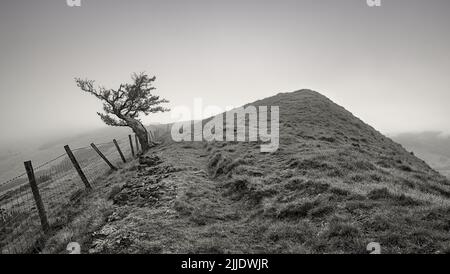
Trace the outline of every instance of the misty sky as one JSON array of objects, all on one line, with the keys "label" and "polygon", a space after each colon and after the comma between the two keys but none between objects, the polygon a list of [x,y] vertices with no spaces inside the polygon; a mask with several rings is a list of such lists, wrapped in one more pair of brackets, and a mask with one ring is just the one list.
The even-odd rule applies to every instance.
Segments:
[{"label": "misty sky", "polygon": [[[384,133],[430,130],[450,131],[450,53],[450,0],[382,0],[381,8],[369,8],[364,0],[179,0],[150,1],[146,0],[82,0],[82,7],[68,7],[65,0],[1,0],[0,5],[0,144],[47,135],[68,134],[103,126],[95,112],[101,110],[101,104],[93,97],[79,91],[74,82],[73,77],[91,78],[107,87],[118,87],[119,83],[129,81],[131,72],[145,71],[157,76],[156,93],[170,100],[169,107],[180,105],[192,106],[194,97],[202,98],[206,105],[237,106],[279,93],[309,88],[320,92]],[[146,123],[171,121],[170,114],[160,114],[142,119]]]}]

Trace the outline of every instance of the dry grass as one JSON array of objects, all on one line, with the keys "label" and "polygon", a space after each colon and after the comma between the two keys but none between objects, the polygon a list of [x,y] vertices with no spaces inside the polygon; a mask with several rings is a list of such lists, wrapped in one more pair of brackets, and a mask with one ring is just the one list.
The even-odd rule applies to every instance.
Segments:
[{"label": "dry grass", "polygon": [[[147,154],[159,156],[163,163],[153,166],[139,165],[135,162],[118,174],[112,174],[106,180],[110,184],[98,194],[94,193],[83,199],[75,216],[48,243],[47,252],[58,252],[67,241],[83,241],[85,250],[94,253],[366,253],[366,245],[373,241],[380,242],[383,253],[444,253],[450,251],[450,183],[426,164],[343,109],[319,94],[306,90],[276,96],[256,102],[256,105],[280,105],[280,149],[273,154],[259,153],[259,143],[174,143],[167,140]],[[158,137],[167,138],[168,132],[159,132]]]}]

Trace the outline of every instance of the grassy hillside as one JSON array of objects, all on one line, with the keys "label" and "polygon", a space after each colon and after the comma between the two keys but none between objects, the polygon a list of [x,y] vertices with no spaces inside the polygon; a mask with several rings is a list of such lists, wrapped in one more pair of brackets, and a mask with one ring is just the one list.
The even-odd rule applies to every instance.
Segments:
[{"label": "grassy hillside", "polygon": [[302,90],[291,93],[283,93],[254,103],[254,105],[276,105],[280,107],[280,148],[275,153],[260,153],[259,143],[217,142],[212,143],[196,142],[175,143],[170,141],[168,133],[158,132],[164,142],[138,161],[126,164],[125,168],[102,179],[100,187],[80,200],[61,217],[67,224],[49,239],[43,252],[62,252],[69,241],[80,241],[84,253],[292,253],[367,253],[366,246],[370,241],[380,242],[383,253],[441,253],[450,251],[450,182],[413,155],[320,94],[309,90]]}]

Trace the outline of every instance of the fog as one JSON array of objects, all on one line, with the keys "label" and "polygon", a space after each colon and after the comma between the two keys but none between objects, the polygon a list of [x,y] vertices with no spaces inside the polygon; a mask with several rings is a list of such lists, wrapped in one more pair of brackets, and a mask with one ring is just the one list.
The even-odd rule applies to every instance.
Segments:
[{"label": "fog", "polygon": [[[47,139],[74,134],[104,126],[95,113],[101,110],[101,104],[93,97],[83,93],[75,86],[74,77],[84,77],[96,80],[98,84],[113,88],[129,80],[132,72],[145,71],[157,77],[155,93],[171,101],[169,107],[184,105],[192,107],[194,98],[203,98],[203,105],[236,106],[279,93],[309,88],[320,92],[384,133],[432,130],[450,132],[449,82],[450,60],[449,56],[450,38],[448,34],[450,1],[383,0],[380,8],[369,8],[364,0],[285,1],[238,0],[220,1],[215,0],[163,1],[133,0],[129,1],[107,0],[82,0],[82,7],[68,7],[65,0],[8,0],[0,2],[0,124],[1,128],[0,141],[1,146],[19,145],[31,141],[38,143]],[[145,123],[171,122],[170,112],[142,118]]]}]

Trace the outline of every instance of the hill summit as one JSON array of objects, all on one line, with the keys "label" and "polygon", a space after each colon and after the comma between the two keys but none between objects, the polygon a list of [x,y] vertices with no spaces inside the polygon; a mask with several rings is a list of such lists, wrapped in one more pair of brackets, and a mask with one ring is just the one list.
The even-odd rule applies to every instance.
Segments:
[{"label": "hill summit", "polygon": [[[77,222],[69,222],[64,230],[72,231],[75,237],[82,239],[87,252],[96,253],[267,253],[367,253],[366,247],[371,242],[380,243],[383,253],[441,253],[450,251],[450,182],[412,154],[321,94],[310,90],[301,90],[291,93],[282,93],[247,105],[280,107],[280,142],[278,150],[272,153],[260,153],[260,142],[171,142],[168,127],[159,126],[157,134],[163,142],[138,160],[128,164],[119,173],[113,173],[97,184],[105,186],[85,198],[75,211],[80,211]],[[47,252],[56,252],[62,248],[62,244],[58,244],[59,234],[52,239],[54,244],[47,247]],[[90,216],[101,216],[95,221]]]}]

